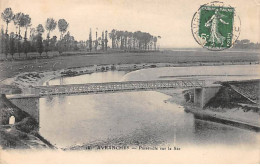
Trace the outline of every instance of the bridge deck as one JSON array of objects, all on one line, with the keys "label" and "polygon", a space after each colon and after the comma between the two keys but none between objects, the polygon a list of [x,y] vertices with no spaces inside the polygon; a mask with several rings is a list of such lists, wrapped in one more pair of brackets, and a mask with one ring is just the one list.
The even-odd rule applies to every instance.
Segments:
[{"label": "bridge deck", "polygon": [[63,85],[41,86],[35,87],[35,93],[40,95],[39,96],[55,95],[66,94],[78,94],[82,93],[86,94],[93,93],[107,93],[111,92],[130,91],[143,91],[159,89],[180,88],[202,87],[205,86],[205,81],[201,80],[159,80],[157,81],[135,81],[119,82],[97,83],[77,84]]}]

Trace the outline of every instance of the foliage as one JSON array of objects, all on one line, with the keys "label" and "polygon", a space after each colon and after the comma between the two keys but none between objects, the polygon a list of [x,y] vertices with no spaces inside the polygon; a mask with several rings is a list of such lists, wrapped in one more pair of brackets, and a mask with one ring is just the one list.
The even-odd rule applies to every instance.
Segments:
[{"label": "foliage", "polygon": [[113,49],[130,50],[134,49],[147,50],[151,50],[154,45],[154,50],[156,50],[157,37],[156,36],[152,36],[150,33],[138,31],[134,32],[123,31],[119,31],[114,29],[109,33],[109,36],[112,41],[112,47]]},{"label": "foliage", "polygon": [[45,30],[44,29],[43,25],[41,24],[39,24],[36,29],[37,33],[39,34],[43,34]]},{"label": "foliage", "polygon": [[4,31],[2,26],[0,36],[0,47],[1,53],[4,53],[5,41],[5,36]]},{"label": "foliage", "polygon": [[37,50],[40,55],[40,57],[42,53],[44,48],[43,47],[42,34],[39,33],[37,36],[37,39],[36,44]]},{"label": "foliage", "polygon": [[234,45],[234,48],[245,49],[260,49],[260,43],[254,43],[247,39],[242,39],[244,40],[237,40]]},{"label": "foliage", "polygon": [[92,35],[91,30],[90,28],[89,38],[89,42],[88,40],[89,46],[89,50],[91,53],[92,47]]},{"label": "foliage", "polygon": [[10,47],[10,54],[12,55],[12,59],[15,52],[15,34],[12,32],[10,35],[9,45]]},{"label": "foliage", "polygon": [[[91,28],[89,34],[89,39],[85,41],[79,41],[75,40],[74,36],[70,34],[68,30],[69,24],[65,19],[59,19],[57,23],[53,18],[47,18],[45,24],[40,24],[36,27],[32,27],[31,21],[32,23],[31,17],[27,14],[20,12],[14,14],[11,8],[6,8],[1,14],[1,18],[6,24],[6,33],[2,27],[0,35],[0,47],[1,53],[5,54],[7,59],[8,54],[14,55],[15,53],[19,53],[19,57],[20,59],[20,54],[23,50],[27,58],[27,53],[32,52],[37,52],[41,55],[44,50],[47,56],[48,51],[59,51],[59,53],[66,51],[86,50],[91,52],[94,46],[95,51],[101,50],[106,52],[108,48],[108,38],[112,39],[111,40],[113,49],[120,49],[126,51],[134,49],[143,50],[151,50],[153,46],[156,50],[156,43],[160,36],[157,37],[153,36],[146,32],[137,31],[135,32],[121,31],[114,29],[109,33],[108,31],[102,31],[99,37],[97,30],[95,33],[96,38],[97,39],[93,40],[92,35]],[[56,36],[51,37],[50,34],[55,29],[57,25],[60,33],[60,37],[58,40]],[[12,22],[16,26],[16,30],[15,34],[14,32],[8,33],[8,24]],[[47,37],[43,39],[43,35],[46,29],[47,33]],[[24,28],[24,34],[21,34],[21,32]]]},{"label": "foliage", "polygon": [[4,22],[6,22],[7,25],[6,30],[6,35],[8,32],[8,24],[12,21],[13,17],[13,13],[11,8],[7,8],[1,13],[1,17]]},{"label": "foliage", "polygon": [[69,25],[65,19],[59,19],[58,24],[58,28],[61,34],[60,40],[61,38],[62,40],[63,35],[67,30]]},{"label": "foliage", "polygon": [[48,31],[47,38],[50,38],[50,32],[54,30],[55,30],[57,23],[53,18],[48,18],[45,25],[46,30]]},{"label": "foliage", "polygon": [[15,15],[13,19],[14,23],[14,26],[15,24],[17,28],[18,26],[19,31],[18,32],[19,36],[19,40],[21,38],[20,29],[20,28],[25,26],[24,21],[24,14],[20,12],[16,14]]}]

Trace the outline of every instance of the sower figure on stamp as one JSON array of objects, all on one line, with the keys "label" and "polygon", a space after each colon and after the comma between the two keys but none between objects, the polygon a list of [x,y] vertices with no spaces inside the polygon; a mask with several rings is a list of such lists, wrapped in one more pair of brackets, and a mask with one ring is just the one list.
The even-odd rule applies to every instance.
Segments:
[{"label": "sower figure on stamp", "polygon": [[224,37],[219,33],[218,28],[219,21],[224,24],[230,24],[221,19],[226,16],[221,14],[220,15],[218,8],[217,10],[216,8],[214,16],[213,14],[211,18],[211,19],[206,22],[205,25],[206,27],[210,27],[211,26],[210,38],[209,41],[210,41],[212,46],[215,44],[221,44],[222,46],[225,39],[225,37]]}]

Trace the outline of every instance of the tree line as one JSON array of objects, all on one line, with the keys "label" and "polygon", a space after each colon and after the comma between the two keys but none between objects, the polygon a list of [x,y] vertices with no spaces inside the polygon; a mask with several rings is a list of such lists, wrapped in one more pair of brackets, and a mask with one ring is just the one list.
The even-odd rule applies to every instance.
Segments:
[{"label": "tree line", "polygon": [[[6,25],[6,29],[4,30],[3,26],[1,27],[0,38],[0,45],[1,53],[6,54],[6,59],[9,54],[13,57],[16,52],[20,56],[23,52],[26,56],[30,52],[38,52],[41,57],[43,52],[48,56],[48,51],[58,51],[60,54],[65,51],[74,51],[80,49],[90,51],[99,51],[97,50],[105,51],[109,48],[108,43],[108,39],[112,40],[111,41],[111,49],[126,50],[158,50],[157,41],[162,37],[158,36],[154,36],[149,33],[145,32],[138,31],[134,32],[123,31],[114,29],[110,32],[106,30],[99,35],[97,29],[95,33],[94,38],[92,38],[92,33],[91,29],[87,40],[76,41],[74,37],[70,33],[68,30],[69,24],[65,19],[60,19],[57,21],[52,18],[47,18],[44,24],[40,24],[36,27],[32,27],[31,21],[31,17],[27,14],[21,13],[23,12],[14,13],[11,8],[6,8],[1,14],[2,19]],[[17,31],[8,33],[8,27],[12,23],[15,27]],[[60,33],[60,37],[55,36],[51,36],[51,34],[57,27]],[[43,35],[45,31],[48,34],[44,37]],[[20,31],[24,29],[24,34]]]},{"label": "tree line", "polygon": [[113,29],[109,34],[109,36],[112,42],[112,48],[114,49],[129,50],[133,50],[137,49],[142,50],[157,50],[157,42],[159,37],[159,39],[162,37],[158,36],[154,36],[149,33],[140,31],[132,32],[117,30]]},{"label": "tree line", "polygon": [[[51,18],[47,18],[45,24],[39,24],[37,27],[33,28],[31,22],[31,17],[27,14],[21,12],[17,13],[14,13],[11,8],[6,8],[1,14],[2,19],[6,24],[6,28],[4,32],[3,26],[1,27],[0,38],[0,42],[1,53],[5,54],[7,59],[8,53],[13,57],[14,53],[18,53],[20,58],[20,54],[23,53],[27,56],[27,52],[38,52],[41,56],[44,51],[48,57],[48,51],[59,51],[59,53],[69,50],[76,50],[77,43],[74,38],[68,31],[69,23],[64,19],[59,19],[58,22]],[[8,25],[12,23],[15,24],[16,32],[12,32],[8,33]],[[57,26],[60,33],[60,37],[58,40],[56,35],[51,37],[51,32],[56,29]],[[43,34],[46,30],[47,35],[44,39]],[[24,34],[20,33],[22,28],[24,29]]]},{"label": "tree line", "polygon": [[234,44],[234,48],[245,49],[260,49],[260,43],[254,43],[247,39],[242,39],[244,40],[237,40]]},{"label": "tree line", "polygon": [[107,42],[108,44],[108,35],[111,42],[111,49],[124,50],[124,51],[139,50],[158,50],[157,43],[158,39],[162,38],[159,36],[152,36],[150,33],[138,31],[134,32],[131,32],[113,29],[109,34],[107,31],[103,31],[101,37],[98,37],[98,34],[96,30],[95,35],[95,41],[92,37],[92,32],[90,28],[89,38],[86,42],[86,48],[90,51],[95,50],[95,51],[99,50],[106,51],[108,47]]}]

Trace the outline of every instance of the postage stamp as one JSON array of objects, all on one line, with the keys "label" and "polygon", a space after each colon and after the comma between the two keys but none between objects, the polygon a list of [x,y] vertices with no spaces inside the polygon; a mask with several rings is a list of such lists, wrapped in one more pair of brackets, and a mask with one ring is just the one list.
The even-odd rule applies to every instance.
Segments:
[{"label": "postage stamp", "polygon": [[202,46],[210,50],[223,50],[232,47],[233,43],[238,39],[240,32],[240,18],[236,15],[234,7],[228,6],[221,2],[215,1],[208,4],[202,5],[199,9],[194,15],[192,20],[191,29],[194,37],[197,42]]}]

